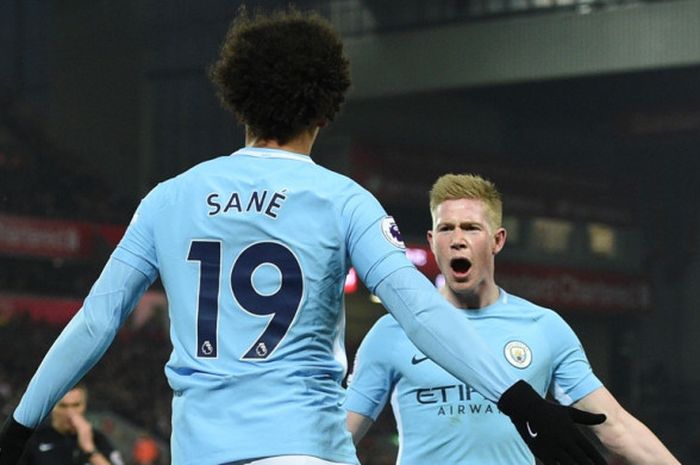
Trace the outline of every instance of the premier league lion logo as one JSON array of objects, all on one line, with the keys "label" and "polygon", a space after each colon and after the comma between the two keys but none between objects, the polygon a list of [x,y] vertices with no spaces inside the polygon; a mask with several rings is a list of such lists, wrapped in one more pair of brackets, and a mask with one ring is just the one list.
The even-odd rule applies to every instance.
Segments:
[{"label": "premier league lion logo", "polygon": [[385,238],[393,245],[401,249],[405,249],[405,245],[403,241],[402,236],[397,225],[395,221],[392,216],[387,216],[382,220],[381,225],[382,232]]},{"label": "premier league lion logo", "polygon": [[401,234],[399,230],[397,225],[394,223],[390,226],[389,232],[394,239],[399,242],[403,243],[402,235]]}]

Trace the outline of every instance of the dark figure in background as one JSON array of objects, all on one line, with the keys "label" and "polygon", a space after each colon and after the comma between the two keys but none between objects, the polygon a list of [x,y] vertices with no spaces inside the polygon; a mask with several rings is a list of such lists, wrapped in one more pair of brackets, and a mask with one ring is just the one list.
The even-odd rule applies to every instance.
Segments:
[{"label": "dark figure in background", "polygon": [[87,408],[87,389],[82,385],[78,385],[69,391],[56,405],[50,414],[50,423],[38,429],[34,434],[27,445],[24,455],[20,463],[24,465],[124,465],[121,455],[102,432],[95,428],[84,416]]}]

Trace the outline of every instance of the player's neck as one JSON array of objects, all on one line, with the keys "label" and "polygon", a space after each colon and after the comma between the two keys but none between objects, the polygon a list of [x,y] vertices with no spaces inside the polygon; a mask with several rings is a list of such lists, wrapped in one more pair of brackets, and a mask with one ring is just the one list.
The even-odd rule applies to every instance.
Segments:
[{"label": "player's neck", "polygon": [[245,145],[249,147],[253,147],[275,149],[287,151],[306,155],[310,155],[310,153],[319,131],[319,127],[314,128],[303,132],[282,144],[277,139],[263,139],[252,134],[250,130],[246,129],[246,136]]},{"label": "player's neck", "polygon": [[480,310],[493,304],[498,300],[500,292],[497,285],[494,283],[475,292],[467,293],[458,293],[453,291],[446,285],[440,289],[440,293],[456,308],[467,310]]}]

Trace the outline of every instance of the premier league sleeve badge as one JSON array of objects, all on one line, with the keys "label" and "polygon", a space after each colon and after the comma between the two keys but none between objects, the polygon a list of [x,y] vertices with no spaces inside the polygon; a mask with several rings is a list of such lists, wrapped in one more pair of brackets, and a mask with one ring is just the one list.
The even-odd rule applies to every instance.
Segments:
[{"label": "premier league sleeve badge", "polygon": [[403,241],[402,236],[396,223],[392,216],[388,216],[383,218],[381,222],[381,229],[383,234],[387,241],[396,247],[401,249],[405,249],[405,245]]}]

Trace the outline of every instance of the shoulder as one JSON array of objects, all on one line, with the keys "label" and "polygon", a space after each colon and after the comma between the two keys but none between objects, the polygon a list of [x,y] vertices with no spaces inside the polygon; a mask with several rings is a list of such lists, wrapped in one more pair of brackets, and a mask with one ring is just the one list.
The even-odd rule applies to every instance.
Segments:
[{"label": "shoulder", "polygon": [[511,294],[507,294],[507,304],[510,311],[523,317],[535,320],[539,323],[546,324],[552,324],[557,325],[562,324],[566,324],[560,315],[552,309],[538,305],[524,298]]},{"label": "shoulder", "polygon": [[151,193],[158,193],[162,195],[169,192],[172,192],[180,188],[196,185],[196,179],[213,174],[226,172],[231,170],[230,164],[233,158],[228,155],[221,155],[201,162],[165,180],[161,181],[152,189]]},{"label": "shoulder", "polygon": [[353,373],[365,373],[365,377],[368,372],[371,380],[375,376],[394,372],[397,368],[400,355],[405,345],[404,340],[408,341],[395,319],[390,315],[385,315],[378,319],[365,336],[360,345],[355,357]]},{"label": "shoulder", "polygon": [[26,445],[26,449],[30,455],[38,453],[43,455],[47,452],[54,449],[62,449],[67,446],[63,436],[61,435],[49,425],[44,426],[40,426],[30,438]]},{"label": "shoulder", "polygon": [[158,183],[143,197],[140,203],[139,208],[140,211],[153,210],[157,210],[172,201],[174,190],[178,177],[175,177]]},{"label": "shoulder", "polygon": [[385,357],[390,352],[389,348],[393,347],[400,339],[403,333],[400,327],[394,318],[389,313],[379,318],[370,329],[365,336],[361,344],[363,353],[380,351]]},{"label": "shoulder", "polygon": [[175,179],[183,177],[187,177],[200,174],[204,171],[216,171],[220,169],[224,166],[232,162],[235,158],[230,155],[220,155],[200,162],[194,165],[170,179]]},{"label": "shoulder", "polygon": [[49,425],[45,425],[39,427],[35,432],[31,438],[39,441],[56,437],[61,436],[54,428]]},{"label": "shoulder", "polygon": [[356,181],[348,176],[312,162],[313,163],[302,163],[310,171],[306,174],[313,176],[314,187],[326,191],[331,191],[343,198],[360,196],[374,198],[373,194],[363,187]]},{"label": "shoulder", "polygon": [[539,334],[546,340],[548,345],[551,349],[554,356],[568,352],[571,347],[580,347],[580,343],[578,337],[574,331],[561,315],[552,309],[537,305],[525,299],[515,296],[509,296],[511,304],[517,307],[518,314],[525,316],[531,323],[535,323],[534,327]]},{"label": "shoulder", "polygon": [[386,314],[381,317],[376,321],[371,330],[372,331],[385,334],[386,333],[392,333],[397,331],[401,332],[402,331],[400,326],[394,317],[390,314]]},{"label": "shoulder", "polygon": [[372,194],[354,180],[347,176],[319,165],[314,164],[315,175],[320,187],[333,190],[341,196],[341,198],[364,197],[375,198]]},{"label": "shoulder", "polygon": [[546,340],[551,347],[560,347],[562,344],[567,345],[572,341],[576,341],[577,337],[573,330],[561,315],[553,309],[538,305],[524,298],[512,295],[508,295],[502,315],[504,319],[513,324],[528,326],[533,332]]},{"label": "shoulder", "polygon": [[173,202],[180,195],[188,195],[183,193],[187,188],[198,184],[198,179],[211,173],[219,173],[227,171],[225,165],[230,157],[226,156],[218,156],[218,157],[201,162],[178,174],[165,180],[158,182],[144,197],[141,202],[141,209],[145,207],[158,209]]}]

